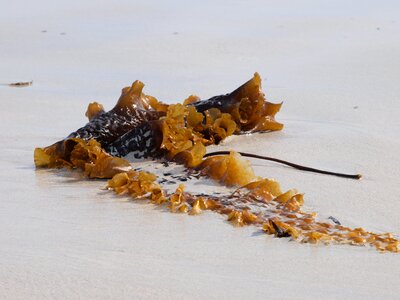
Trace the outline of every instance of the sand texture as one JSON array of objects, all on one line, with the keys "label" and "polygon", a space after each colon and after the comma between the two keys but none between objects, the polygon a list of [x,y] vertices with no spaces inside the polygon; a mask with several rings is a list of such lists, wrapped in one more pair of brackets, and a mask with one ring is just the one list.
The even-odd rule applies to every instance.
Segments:
[{"label": "sand texture", "polygon": [[146,85],[144,91],[168,103],[179,101],[194,93],[204,98],[231,91],[258,71],[262,75],[264,90],[269,100],[284,103],[277,119],[286,125],[282,132],[231,137],[217,149],[248,151],[327,169],[365,175],[361,182],[298,171],[272,163],[252,160],[257,175],[278,179],[283,189],[296,188],[305,194],[305,210],[318,212],[321,220],[333,216],[345,225],[380,232],[400,233],[400,140],[400,40],[399,1],[393,1],[210,1],[119,1],[117,5],[107,1],[0,1],[0,84],[33,80],[33,85],[26,87],[0,86],[0,141],[2,146],[0,160],[0,299],[130,299],[134,298],[179,299],[398,299],[400,295],[400,254],[381,253],[365,247],[309,245],[267,236],[250,227],[238,228],[229,225],[223,216],[209,212],[195,217],[170,213],[145,202],[134,202],[104,190],[105,181],[81,180],[79,174],[66,171],[35,170],[33,163],[33,148],[53,143],[84,124],[87,103],[96,100],[109,109],[113,107],[123,87],[140,78]]}]

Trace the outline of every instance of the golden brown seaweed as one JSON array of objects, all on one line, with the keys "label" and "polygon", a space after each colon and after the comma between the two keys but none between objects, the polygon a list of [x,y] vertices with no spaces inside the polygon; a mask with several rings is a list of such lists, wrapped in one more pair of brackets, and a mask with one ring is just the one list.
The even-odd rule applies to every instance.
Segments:
[{"label": "golden brown seaweed", "polygon": [[87,142],[81,139],[73,138],[65,141],[65,148],[68,149],[68,157],[57,157],[57,150],[54,145],[43,149],[39,147],[35,149],[34,157],[36,166],[41,167],[55,167],[64,166],[72,168],[76,168],[82,170],[87,177],[92,178],[110,178],[119,173],[131,170],[132,168],[130,164],[127,160],[117,157],[112,156],[103,150],[98,142],[93,139]]},{"label": "golden brown seaweed", "polygon": [[[144,84],[139,81],[135,81],[131,87],[124,88],[120,97],[115,107],[108,112],[104,112],[102,105],[96,102],[89,104],[86,114],[90,121],[83,127],[72,133],[66,138],[48,147],[35,149],[34,158],[36,167],[54,167],[71,166],[70,156],[74,146],[79,139],[86,142],[94,139],[105,149],[122,135],[152,120],[156,120],[165,114],[162,110],[162,104],[156,104],[153,97],[145,95],[142,91]],[[158,108],[153,110],[152,106]]]},{"label": "golden brown seaweed", "polygon": [[99,102],[93,102],[89,104],[86,112],[85,115],[86,116],[88,117],[89,121],[93,120],[96,117],[104,113],[105,112],[104,109],[103,105],[98,103]]},{"label": "golden brown seaweed", "polygon": [[[107,187],[119,194],[129,194],[134,199],[148,199],[158,205],[165,205],[172,212],[196,215],[205,210],[210,210],[227,215],[227,220],[236,226],[252,225],[261,228],[265,233],[280,237],[288,237],[299,242],[314,243],[335,243],[357,245],[370,245],[381,251],[399,252],[399,240],[389,233],[379,234],[366,231],[361,228],[351,228],[318,220],[315,213],[303,212],[304,196],[293,189],[283,192],[275,180],[256,176],[249,162],[233,151],[228,155],[215,156],[203,159],[207,145],[214,144],[235,133],[271,130],[281,130],[283,125],[275,121],[274,117],[282,105],[267,102],[261,90],[261,77],[256,73],[252,79],[230,94],[214,97],[205,101],[198,101],[198,97],[192,96],[185,100],[184,104],[166,105],[158,102],[156,98],[142,94],[143,83],[137,81],[129,88],[125,88],[119,101],[115,108],[106,114],[97,102],[90,105],[87,112],[89,123],[62,141],[48,147],[35,149],[34,159],[36,167],[68,167],[80,169],[90,178],[110,178]],[[151,135],[152,147],[155,147],[169,159],[173,159],[199,171],[201,175],[210,177],[224,185],[238,187],[230,196],[207,196],[197,197],[185,191],[184,185],[180,185],[173,194],[168,194],[156,180],[156,176],[150,173],[132,170],[130,163],[122,158],[112,156],[103,149],[109,145],[124,145],[123,142],[130,141],[140,135],[144,136],[149,131]],[[129,116],[140,116],[139,121],[130,121],[131,128],[127,129],[119,123],[114,129],[106,121],[115,120]],[[106,134],[98,134],[100,124],[105,124]],[[136,146],[150,139],[139,139]],[[102,143],[91,138],[98,135]]]},{"label": "golden brown seaweed", "polygon": [[131,87],[124,88],[116,106],[110,112],[104,112],[102,105],[96,102],[89,104],[86,115],[89,119],[89,123],[75,132],[71,133],[66,139],[46,148],[39,148],[35,150],[35,163],[37,167],[60,167],[64,165],[70,165],[69,156],[72,150],[70,140],[77,137],[85,141],[95,138],[106,151],[114,156],[123,156],[131,152],[135,158],[154,157],[164,155],[169,159],[174,159],[185,164],[191,168],[200,164],[205,153],[205,146],[218,143],[232,134],[248,131],[282,130],[282,124],[275,121],[274,116],[279,111],[281,104],[274,104],[267,102],[261,88],[261,78],[256,72],[253,78],[229,94],[214,97],[204,101],[198,101],[198,97],[191,96],[185,100],[183,104],[167,105],[160,102],[155,98],[144,94],[142,91],[144,84],[136,80]]},{"label": "golden brown seaweed", "polygon": [[224,95],[212,97],[206,101],[199,101],[189,104],[195,106],[197,111],[203,112],[212,108],[218,109],[222,113],[226,113],[230,114],[237,125],[238,131],[245,132],[280,130],[283,128],[283,124],[276,122],[275,117],[276,113],[280,110],[282,103],[278,104],[274,104],[266,101],[265,96],[262,90],[261,82],[261,78],[259,74],[255,73],[252,79],[247,82],[231,93]]},{"label": "golden brown seaweed", "polygon": [[[142,192],[130,193],[135,199],[149,193],[147,198],[156,204],[163,204],[173,213],[187,213],[194,216],[205,210],[211,210],[227,216],[227,221],[236,226],[250,225],[261,228],[265,233],[281,238],[288,237],[301,243],[346,244],[358,246],[370,246],[380,251],[400,252],[399,240],[388,233],[379,234],[367,231],[361,228],[351,228],[336,224],[318,221],[316,213],[303,212],[302,207],[304,203],[303,195],[294,190],[282,193],[278,183],[271,179],[255,177],[247,184],[238,188],[232,195],[219,197],[213,196],[205,196],[197,197],[185,191],[184,185],[180,185],[175,192],[169,195],[162,191],[162,187],[155,183],[155,176],[150,178],[150,182],[146,179],[140,179],[137,172],[133,171],[116,175],[109,182],[108,187],[119,194],[129,191],[130,178],[135,177],[135,188]],[[240,181],[246,182],[249,177],[245,176],[242,180],[234,167],[223,175],[219,174],[217,179],[224,184],[224,178],[231,177],[229,183],[232,184],[232,180],[236,181],[237,186]],[[207,159],[207,164],[200,166],[206,174],[211,176],[224,159],[218,156],[218,159]],[[229,160],[234,165],[249,165],[236,153],[231,153]],[[150,188],[137,188],[143,185]],[[142,184],[147,180],[147,184]]]}]

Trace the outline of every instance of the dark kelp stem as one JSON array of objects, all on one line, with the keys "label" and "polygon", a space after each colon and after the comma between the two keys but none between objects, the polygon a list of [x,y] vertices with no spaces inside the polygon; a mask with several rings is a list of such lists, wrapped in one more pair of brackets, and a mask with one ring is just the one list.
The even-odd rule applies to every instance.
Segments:
[{"label": "dark kelp stem", "polygon": [[[317,173],[331,175],[345,178],[356,179],[358,180],[362,178],[362,174],[347,174],[339,173],[328,171],[318,169],[304,166],[293,163],[283,160],[275,158],[264,156],[249,153],[241,152],[237,152],[241,155],[247,157],[254,158],[271,161],[287,165],[299,170]],[[229,151],[215,151],[217,152],[213,152],[205,154],[204,157],[214,156],[219,155],[227,155],[231,152]]]}]

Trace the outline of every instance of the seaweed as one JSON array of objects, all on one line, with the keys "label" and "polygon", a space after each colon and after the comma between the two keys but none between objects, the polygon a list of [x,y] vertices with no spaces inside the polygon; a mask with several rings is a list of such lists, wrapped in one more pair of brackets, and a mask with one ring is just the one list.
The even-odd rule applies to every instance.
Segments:
[{"label": "seaweed", "polygon": [[[37,167],[55,168],[64,167],[81,170],[90,178],[109,178],[107,188],[118,194],[128,194],[134,199],[147,199],[157,205],[163,205],[174,213],[185,213],[196,215],[207,209],[227,216],[227,221],[239,227],[250,225],[262,229],[265,233],[280,238],[287,238],[304,243],[332,243],[356,245],[369,245],[380,251],[399,252],[399,240],[390,233],[373,233],[360,228],[351,228],[343,226],[334,217],[329,218],[336,224],[319,221],[316,213],[303,211],[304,195],[293,188],[283,193],[278,182],[272,179],[259,177],[254,172],[250,163],[240,153],[234,152],[217,152],[206,154],[206,146],[218,143],[233,134],[281,130],[284,126],[274,119],[282,104],[274,104],[267,101],[261,89],[261,77],[256,73],[253,78],[231,93],[202,100],[195,96],[190,96],[181,104],[167,105],[143,93],[143,83],[136,81],[129,87],[123,89],[122,94],[116,106],[107,113],[99,103],[91,103],[86,114],[90,122],[64,139],[48,147],[35,149],[34,160]],[[180,184],[174,193],[169,193],[161,184],[175,181],[158,180],[156,175],[140,170],[134,170],[129,161],[121,157],[130,153],[136,158],[150,157],[162,159],[166,167],[172,160],[185,165],[193,176],[180,176],[173,178],[181,181],[206,176],[218,182],[222,185],[234,187],[234,192],[229,195],[221,195],[217,193],[195,195],[186,191],[184,184]],[[361,179],[361,175],[340,174],[301,166],[281,160],[258,157],[288,164],[301,169],[350,178]],[[243,155],[254,157],[258,155],[242,153]]]}]

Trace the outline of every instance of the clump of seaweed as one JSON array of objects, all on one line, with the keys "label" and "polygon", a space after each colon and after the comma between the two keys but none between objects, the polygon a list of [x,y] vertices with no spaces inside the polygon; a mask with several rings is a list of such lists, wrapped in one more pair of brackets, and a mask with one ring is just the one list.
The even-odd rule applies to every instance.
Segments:
[{"label": "clump of seaweed", "polygon": [[190,168],[200,164],[205,153],[205,146],[218,143],[230,135],[246,132],[281,130],[284,126],[274,119],[282,104],[274,104],[267,101],[261,87],[261,78],[257,72],[253,78],[231,93],[215,97],[199,102],[197,97],[192,96],[185,100],[183,104],[168,105],[159,101],[154,97],[143,93],[144,84],[136,80],[131,87],[125,87],[116,105],[112,110],[105,112],[102,105],[96,102],[90,104],[86,113],[89,121],[86,125],[71,133],[64,139],[50,146],[35,149],[35,161],[37,167],[55,167],[72,166],[69,160],[72,149],[71,144],[76,143],[76,138],[87,142],[94,138],[105,151],[114,156],[124,156],[129,153],[134,153],[135,158],[156,157],[163,156],[183,162]]},{"label": "clump of seaweed", "polygon": [[[251,132],[281,130],[284,126],[274,119],[282,104],[274,104],[267,101],[261,89],[261,77],[256,73],[253,78],[231,93],[201,101],[195,96],[190,96],[181,104],[167,105],[143,93],[143,83],[136,81],[130,87],[124,88],[117,104],[111,111],[105,112],[100,103],[91,103],[86,114],[90,122],[64,139],[48,147],[35,149],[34,158],[36,167],[57,168],[64,167],[81,170],[88,178],[109,178],[107,188],[119,195],[124,194],[130,195],[133,199],[146,199],[157,205],[163,205],[174,213],[186,213],[196,215],[207,209],[227,216],[227,221],[237,226],[251,225],[259,228],[266,233],[280,238],[285,237],[304,243],[335,243],[361,246],[369,245],[380,251],[399,252],[399,240],[390,233],[377,234],[360,228],[351,228],[343,226],[337,222],[330,223],[319,221],[316,213],[303,211],[304,199],[303,194],[293,189],[283,192],[278,182],[272,179],[256,176],[249,162],[243,159],[242,154],[235,152],[219,152],[206,154],[206,146],[213,144],[217,144],[230,135]],[[236,188],[232,194],[223,196],[208,195],[196,196],[186,191],[182,183],[174,193],[168,193],[161,183],[157,183],[157,176],[149,172],[133,170],[129,161],[119,157],[131,152],[138,158],[150,156],[154,158],[161,157],[181,163],[187,167],[224,185]],[[243,155],[272,160],[305,170],[359,179],[360,175],[339,174],[301,166],[276,159],[248,154]]]}]

